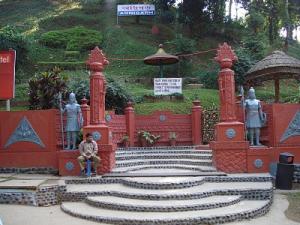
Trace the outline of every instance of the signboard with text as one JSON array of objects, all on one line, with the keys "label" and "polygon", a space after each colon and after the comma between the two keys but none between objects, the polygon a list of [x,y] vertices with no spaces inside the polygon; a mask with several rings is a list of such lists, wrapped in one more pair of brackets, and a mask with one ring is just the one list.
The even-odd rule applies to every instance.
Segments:
[{"label": "signboard with text", "polygon": [[154,16],[155,14],[155,6],[151,4],[130,4],[126,5],[118,5],[117,8],[117,16]]},{"label": "signboard with text", "polygon": [[178,93],[182,94],[182,78],[154,78],[154,95],[168,95],[176,93]]},{"label": "signboard with text", "polygon": [[0,51],[0,99],[2,100],[6,100],[14,98],[15,92],[15,71],[16,55],[16,51],[14,50],[10,50],[8,51]]}]

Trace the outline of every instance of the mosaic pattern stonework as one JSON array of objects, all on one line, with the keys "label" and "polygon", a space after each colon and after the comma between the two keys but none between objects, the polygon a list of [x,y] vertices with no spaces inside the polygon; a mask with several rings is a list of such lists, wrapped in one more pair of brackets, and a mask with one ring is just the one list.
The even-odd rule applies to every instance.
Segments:
[{"label": "mosaic pattern stonework", "polygon": [[12,144],[23,141],[35,143],[36,144],[43,148],[45,148],[45,146],[44,144],[38,135],[33,128],[28,119],[24,116],[19,123],[17,127],[6,143],[4,147],[5,148],[7,148]]}]

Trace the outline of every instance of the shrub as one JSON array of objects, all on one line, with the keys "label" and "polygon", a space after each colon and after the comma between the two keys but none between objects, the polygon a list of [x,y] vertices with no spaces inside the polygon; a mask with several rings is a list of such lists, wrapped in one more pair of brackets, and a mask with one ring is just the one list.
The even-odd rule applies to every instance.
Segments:
[{"label": "shrub", "polygon": [[66,51],[65,50],[64,55],[65,60],[70,61],[77,61],[80,55],[80,52],[78,51]]},{"label": "shrub", "polygon": [[40,22],[40,27],[41,29],[47,31],[62,29],[66,29],[72,27],[78,26],[89,27],[89,28],[94,27],[100,28],[103,27],[103,21],[101,21],[99,17],[93,15],[87,14],[83,14],[78,10],[72,10],[58,16],[53,17],[49,17]]},{"label": "shrub", "polygon": [[28,64],[29,60],[28,61],[29,44],[29,40],[25,38],[26,37],[22,35],[22,33],[18,31],[15,27],[11,26],[6,26],[0,29],[0,49],[3,50],[7,50],[10,48],[16,50],[17,57],[16,58],[16,66],[18,70],[21,65],[23,65]]},{"label": "shrub", "polygon": [[[178,37],[168,43],[172,44],[174,49],[177,53],[184,54],[193,52],[195,49],[196,44],[194,40],[184,37]],[[181,57],[180,61],[179,62],[179,74],[182,76],[190,75],[192,71],[192,62],[190,57]]]},{"label": "shrub", "polygon": [[123,113],[126,106],[129,101],[132,101],[132,97],[127,93],[125,89],[124,89],[116,82],[113,79],[109,78],[111,79],[107,79],[108,83],[106,89],[106,100],[105,105],[106,109],[115,109],[115,111],[118,115],[119,114]]},{"label": "shrub", "polygon": [[[112,110],[114,109],[117,114],[119,114],[123,113],[126,106],[129,101],[132,101],[132,97],[121,86],[111,78],[108,78],[107,81],[106,91],[105,102],[105,106],[106,110]],[[90,92],[89,85],[89,81],[86,77],[86,79],[78,79],[70,81],[68,85],[68,90],[73,92],[76,93],[76,96],[78,103],[85,95],[88,100],[90,98],[89,93]]]},{"label": "shrub", "polygon": [[218,73],[219,69],[217,65],[217,64],[214,63],[212,66],[212,68],[210,71],[204,70],[200,70],[195,73],[196,76],[199,77],[199,78],[201,82],[204,86],[205,88],[214,89],[218,89]]},{"label": "shrub", "polygon": [[61,72],[58,68],[54,68],[52,71],[40,73],[31,78],[28,82],[29,84],[29,104],[30,104],[29,108],[34,110],[39,109],[48,109],[53,108],[57,105],[58,93],[60,92],[64,94],[66,91],[67,86],[65,77],[60,76],[60,72]]},{"label": "shrub", "polygon": [[44,33],[41,37],[40,42],[45,45],[49,47],[58,48],[65,48],[70,51],[80,51],[89,50],[93,48],[98,45],[101,45],[102,41],[103,38],[101,33],[97,31],[93,30],[87,29],[81,26],[76,27],[62,30],[51,31]]},{"label": "shrub", "polygon": [[39,62],[37,63],[39,71],[46,71],[51,70],[55,67],[59,67],[60,69],[67,70],[76,70],[85,69],[86,67],[85,62],[78,61],[80,62]]},{"label": "shrub", "polygon": [[245,79],[245,74],[251,67],[255,62],[252,58],[250,54],[249,50],[242,48],[237,48],[235,51],[236,54],[238,58],[238,61],[234,64],[233,69],[235,72],[235,81],[236,85],[241,85],[244,83]]}]

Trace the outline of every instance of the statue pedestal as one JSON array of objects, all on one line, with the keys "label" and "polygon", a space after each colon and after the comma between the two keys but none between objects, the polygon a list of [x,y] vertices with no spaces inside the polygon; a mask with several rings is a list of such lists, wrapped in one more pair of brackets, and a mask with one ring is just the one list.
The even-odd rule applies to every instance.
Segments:
[{"label": "statue pedestal", "polygon": [[211,142],[210,146],[213,151],[213,162],[217,169],[227,173],[242,173],[247,172],[247,151],[249,147],[248,141],[245,141],[245,135],[244,124],[237,121],[232,122],[222,122],[217,124],[215,128],[216,136],[215,134],[216,140]]},{"label": "statue pedestal", "polygon": [[116,147],[117,146],[112,143],[112,132],[108,126],[104,125],[100,124],[102,125],[89,125],[83,128],[83,137],[84,135],[85,137],[86,133],[90,133],[93,135],[93,139],[97,142],[98,146],[98,155],[100,156],[101,162],[100,164],[97,172],[100,174],[108,173],[112,171],[112,170],[115,166],[115,155]]}]

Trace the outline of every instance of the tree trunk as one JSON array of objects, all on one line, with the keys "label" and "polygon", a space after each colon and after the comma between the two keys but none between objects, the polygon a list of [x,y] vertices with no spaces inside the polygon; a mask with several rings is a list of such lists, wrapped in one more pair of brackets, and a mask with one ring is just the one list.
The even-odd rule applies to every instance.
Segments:
[{"label": "tree trunk", "polygon": [[229,8],[228,10],[229,14],[229,18],[231,22],[232,19],[232,8],[233,0],[230,0],[229,3]]},{"label": "tree trunk", "polygon": [[289,51],[288,50],[289,41],[292,40],[292,34],[293,32],[291,30],[290,18],[289,11],[288,6],[289,8],[289,0],[285,0],[285,7],[286,21],[285,26],[286,30],[285,47],[285,51]]}]

